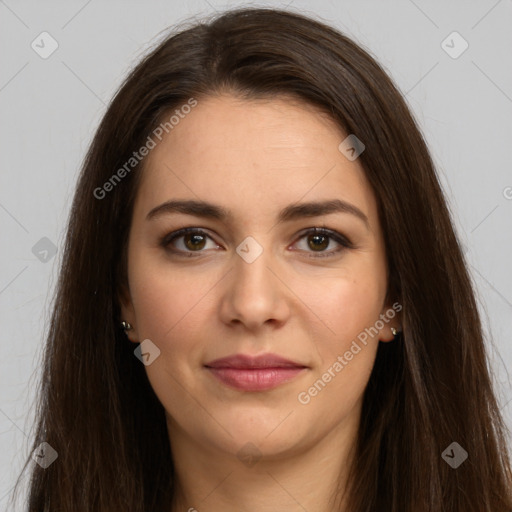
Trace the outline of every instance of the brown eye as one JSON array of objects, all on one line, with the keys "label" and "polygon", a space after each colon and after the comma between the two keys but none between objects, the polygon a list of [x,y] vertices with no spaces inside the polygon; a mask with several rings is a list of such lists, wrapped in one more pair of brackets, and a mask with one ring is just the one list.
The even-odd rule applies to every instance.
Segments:
[{"label": "brown eye", "polygon": [[341,254],[344,250],[353,248],[355,246],[343,235],[336,231],[324,228],[311,228],[302,234],[297,244],[300,251],[306,253],[307,256],[312,258],[327,257],[333,257]]},{"label": "brown eye", "polygon": [[186,248],[192,250],[192,251],[197,250],[203,249],[206,243],[206,237],[200,234],[190,233],[192,234],[187,234],[183,236],[184,244]]},{"label": "brown eye", "polygon": [[308,246],[312,249],[316,251],[316,250],[320,250],[321,251],[325,249],[329,246],[329,237],[325,235],[320,234],[317,234],[313,235],[309,235],[308,238]]},{"label": "brown eye", "polygon": [[[335,256],[343,251],[354,247],[352,243],[344,236],[336,231],[330,230],[323,228],[314,228],[308,230],[302,235],[297,243],[301,252],[309,253],[308,256],[313,257],[324,257]],[[166,236],[161,240],[160,245],[170,252],[174,253],[178,256],[191,256],[195,255],[199,256],[209,248],[222,249],[206,232],[196,228],[184,228]],[[208,247],[208,243],[213,244]]]},{"label": "brown eye", "polygon": [[215,242],[210,235],[200,229],[194,228],[184,228],[166,236],[161,240],[160,245],[169,251],[177,255],[190,256],[195,255],[199,255],[208,249],[212,248],[216,249],[220,248]]}]

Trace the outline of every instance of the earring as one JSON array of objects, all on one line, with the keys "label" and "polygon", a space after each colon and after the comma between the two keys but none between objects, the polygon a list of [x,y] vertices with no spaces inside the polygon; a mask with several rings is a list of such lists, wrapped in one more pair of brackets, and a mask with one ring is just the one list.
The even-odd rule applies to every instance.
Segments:
[{"label": "earring", "polygon": [[132,328],[131,324],[127,322],[123,321],[121,323],[121,328],[126,331],[131,330]]},{"label": "earring", "polygon": [[392,327],[390,328],[392,333],[395,338],[397,337],[397,335],[401,333],[401,331],[397,331],[394,327]]}]

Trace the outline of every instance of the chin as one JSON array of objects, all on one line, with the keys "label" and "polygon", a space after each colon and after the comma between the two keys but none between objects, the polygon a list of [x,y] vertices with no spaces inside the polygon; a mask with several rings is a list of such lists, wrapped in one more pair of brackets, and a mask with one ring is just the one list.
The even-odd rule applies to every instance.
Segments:
[{"label": "chin", "polygon": [[293,412],[290,416],[279,414],[257,414],[253,413],[245,416],[241,413],[237,413],[235,417],[222,424],[228,429],[229,435],[222,429],[222,438],[209,439],[209,445],[215,444],[222,450],[239,455],[246,451],[255,450],[259,456],[267,458],[278,458],[292,452],[300,446],[305,445],[304,434],[293,420]]}]

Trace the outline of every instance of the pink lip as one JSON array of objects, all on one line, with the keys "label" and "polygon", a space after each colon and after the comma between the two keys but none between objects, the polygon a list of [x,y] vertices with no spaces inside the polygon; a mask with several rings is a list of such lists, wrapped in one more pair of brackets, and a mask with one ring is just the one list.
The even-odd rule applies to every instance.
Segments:
[{"label": "pink lip", "polygon": [[304,365],[273,354],[266,354],[254,357],[239,354],[215,360],[204,366],[218,379],[225,384],[234,388],[246,391],[263,391],[275,388],[281,384],[292,379],[308,367]]}]

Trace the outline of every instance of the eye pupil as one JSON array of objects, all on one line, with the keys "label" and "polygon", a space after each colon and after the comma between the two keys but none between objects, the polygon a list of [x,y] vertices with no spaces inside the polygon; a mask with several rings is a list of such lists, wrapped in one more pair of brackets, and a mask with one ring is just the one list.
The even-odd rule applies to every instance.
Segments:
[{"label": "eye pupil", "polygon": [[188,234],[184,236],[185,240],[185,245],[186,245],[188,249],[202,249],[204,246],[205,242],[205,238],[203,235],[197,234]]},{"label": "eye pupil", "polygon": [[311,235],[309,238],[308,244],[311,249],[325,249],[328,245],[329,237],[325,235],[317,234],[315,235]]}]

